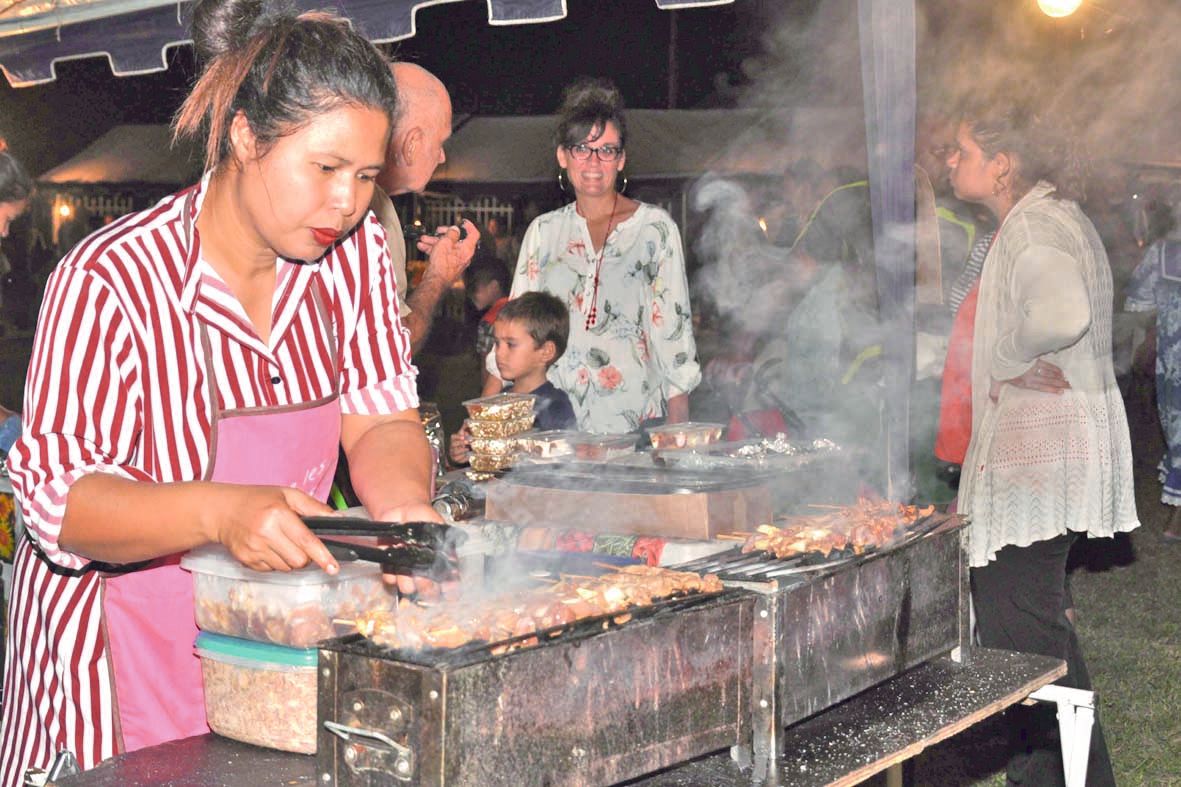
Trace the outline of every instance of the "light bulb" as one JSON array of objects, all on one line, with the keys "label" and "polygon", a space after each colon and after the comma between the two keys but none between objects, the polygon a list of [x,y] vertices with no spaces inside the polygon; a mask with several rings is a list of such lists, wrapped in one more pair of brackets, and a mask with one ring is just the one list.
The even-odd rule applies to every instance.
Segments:
[{"label": "light bulb", "polygon": [[1082,0],[1036,0],[1040,10],[1048,16],[1057,18],[1071,15],[1080,7]]}]

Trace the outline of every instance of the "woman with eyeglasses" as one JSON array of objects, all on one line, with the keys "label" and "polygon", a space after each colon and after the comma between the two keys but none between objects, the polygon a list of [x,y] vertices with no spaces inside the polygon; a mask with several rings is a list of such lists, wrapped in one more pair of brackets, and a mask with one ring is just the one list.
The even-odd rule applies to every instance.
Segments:
[{"label": "woman with eyeglasses", "polygon": [[[566,88],[555,138],[560,183],[574,201],[533,221],[525,232],[510,295],[544,290],[562,298],[572,315],[568,348],[549,370],[549,380],[570,396],[581,429],[601,433],[626,433],[662,419],[672,422],[688,421],[688,394],[701,380],[692,328],[685,266],[679,229],[664,209],[626,197],[617,184],[626,164],[626,128],[621,93],[607,80],[582,80]],[[499,391],[501,382],[493,376],[485,393]]]}]

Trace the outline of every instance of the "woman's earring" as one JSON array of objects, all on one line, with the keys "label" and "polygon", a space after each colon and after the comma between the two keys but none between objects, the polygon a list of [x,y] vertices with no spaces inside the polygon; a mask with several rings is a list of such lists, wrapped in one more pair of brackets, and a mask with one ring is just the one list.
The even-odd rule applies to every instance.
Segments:
[{"label": "woman's earring", "polygon": [[628,186],[628,179],[625,173],[620,172],[619,175],[623,176],[621,185],[619,176],[617,176],[616,181],[616,189],[620,194],[624,194]]},{"label": "woman's earring", "polygon": [[566,173],[564,169],[560,169],[557,177],[558,179],[558,184],[562,192],[567,192],[566,181]]}]

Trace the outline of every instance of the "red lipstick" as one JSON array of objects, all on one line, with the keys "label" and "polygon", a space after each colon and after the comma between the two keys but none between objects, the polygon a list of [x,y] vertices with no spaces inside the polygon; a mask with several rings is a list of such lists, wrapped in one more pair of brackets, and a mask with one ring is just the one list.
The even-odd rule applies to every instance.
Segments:
[{"label": "red lipstick", "polygon": [[340,231],[329,228],[312,228],[313,237],[319,245],[328,246],[335,242],[340,236]]}]

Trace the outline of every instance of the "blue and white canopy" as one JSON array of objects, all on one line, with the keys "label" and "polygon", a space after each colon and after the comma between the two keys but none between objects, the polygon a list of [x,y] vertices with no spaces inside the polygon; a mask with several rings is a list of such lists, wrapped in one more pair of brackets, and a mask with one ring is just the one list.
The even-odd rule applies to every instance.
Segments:
[{"label": "blue and white canopy", "polygon": [[[0,67],[11,85],[18,87],[54,81],[54,63],[65,60],[106,55],[116,76],[126,76],[167,70],[166,48],[189,41],[187,23],[192,4],[187,0],[0,0]],[[452,2],[473,2],[477,0],[296,0],[293,5],[312,10],[332,6],[351,19],[368,38],[380,44],[415,36],[415,13],[420,8]],[[567,0],[485,0],[490,25],[508,25],[555,21],[567,16]],[[734,0],[654,0],[659,8],[669,10],[733,3]]]}]

